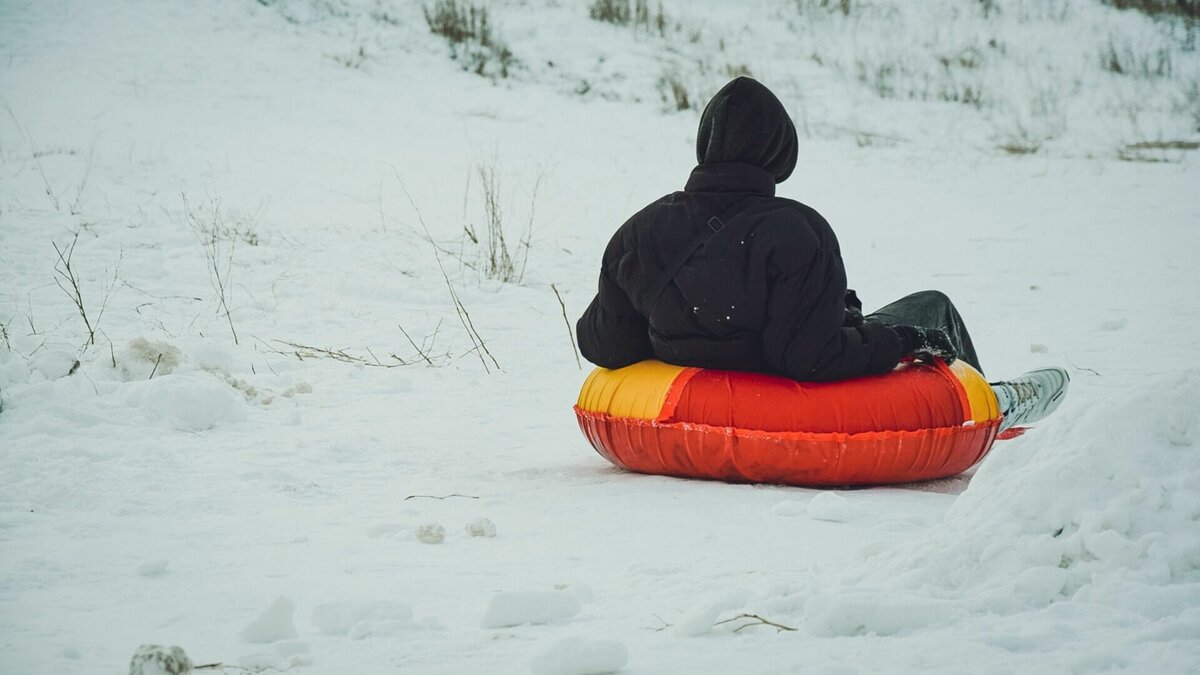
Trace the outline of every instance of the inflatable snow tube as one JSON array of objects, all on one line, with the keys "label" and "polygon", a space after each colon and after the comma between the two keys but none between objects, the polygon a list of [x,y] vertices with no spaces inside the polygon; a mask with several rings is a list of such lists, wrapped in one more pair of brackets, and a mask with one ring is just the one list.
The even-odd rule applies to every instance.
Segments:
[{"label": "inflatable snow tube", "polygon": [[995,395],[980,373],[965,363],[902,366],[889,374],[830,383],[805,383],[766,374],[678,367],[653,360],[618,369],[595,368],[583,385],[575,410],[581,429],[596,450],[613,464],[634,472],[725,481],[815,486],[875,485],[921,481],[957,475],[982,459],[995,441],[1000,420]]}]

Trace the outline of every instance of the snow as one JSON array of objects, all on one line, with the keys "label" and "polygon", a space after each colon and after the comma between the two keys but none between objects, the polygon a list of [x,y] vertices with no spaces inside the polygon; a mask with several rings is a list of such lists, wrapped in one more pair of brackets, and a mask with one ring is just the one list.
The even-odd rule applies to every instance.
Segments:
[{"label": "snow", "polygon": [[483,517],[470,520],[465,526],[465,530],[470,537],[481,537],[490,538],[496,536],[496,527],[492,521]]},{"label": "snow", "polygon": [[[855,14],[817,13],[817,2],[667,2],[668,36],[588,20],[585,3],[494,2],[494,26],[522,63],[506,81],[463,72],[412,2],[325,0],[182,2],[53,0],[0,4],[0,578],[0,672],[124,673],[141,644],[179,645],[196,661],[305,673],[748,672],[962,672],[1192,672],[1200,658],[1200,398],[1197,158],[1186,148],[1130,148],[1139,141],[1195,141],[1194,51],[1183,24],[1083,0],[855,4]],[[1056,414],[1018,439],[1002,443],[972,474],[926,484],[846,491],[720,484],[624,474],[594,454],[570,414],[582,378],[555,293],[573,321],[593,297],[601,251],[624,217],[682,184],[693,160],[696,111],[664,112],[660,77],[673,69],[697,105],[741,63],[775,89],[801,125],[801,165],[778,192],[817,207],[836,228],[852,283],[870,310],[908,292],[936,286],[959,304],[990,377],[1056,364],[1072,372],[1071,394]],[[487,231],[479,168],[493,168],[511,253],[528,256],[520,283],[501,283],[476,270],[488,255],[463,230]],[[914,97],[925,83],[941,86],[939,55],[981,54],[978,68],[952,67],[950,84],[984,86],[981,106]],[[96,340],[55,280],[56,251],[78,235],[72,261]],[[1099,56],[1111,44],[1121,58],[1170,59],[1170,73],[1143,77],[1106,71]],[[880,98],[855,63],[872,70],[894,61],[897,95]],[[228,317],[201,237],[217,232]],[[496,361],[481,354],[455,308],[455,296]],[[1041,145],[1029,155],[995,149],[1022,136]],[[441,543],[424,545],[417,532],[434,523]]]},{"label": "snow", "polygon": [[830,491],[825,491],[814,496],[807,506],[806,511],[809,516],[815,519],[833,522],[844,522],[852,518],[855,512],[854,507],[848,499],[840,494]]},{"label": "snow", "polygon": [[153,560],[148,560],[144,562],[137,567],[137,574],[143,577],[155,577],[164,575],[168,571],[169,565],[169,561],[165,559],[157,559]]},{"label": "snow", "polygon": [[746,604],[749,595],[743,588],[725,591],[711,592],[694,603],[690,609],[682,614],[675,626],[675,632],[682,636],[693,637],[706,634],[713,630],[722,612],[739,608]]},{"label": "snow", "polygon": [[412,618],[412,608],[408,604],[391,601],[341,601],[319,605],[312,610],[312,624],[320,633],[361,638],[383,634],[408,624]]},{"label": "snow", "polygon": [[532,659],[529,670],[535,675],[599,675],[618,672],[628,664],[628,651],[624,644],[609,640],[599,640],[583,638],[567,638],[554,643],[548,650]]},{"label": "snow", "polygon": [[137,649],[131,661],[129,671],[129,675],[187,675],[193,672],[193,663],[183,649],[178,646],[142,645]]},{"label": "snow", "polygon": [[491,597],[481,622],[482,628],[499,628],[530,624],[538,625],[568,620],[581,612],[584,607],[579,597],[574,593],[562,590],[551,591],[513,591],[497,593]]},{"label": "snow", "polygon": [[118,395],[122,403],[131,409],[141,411],[149,419],[164,422],[180,430],[197,432],[211,429],[221,424],[237,422],[246,418],[243,402],[236,391],[222,382],[204,373],[187,373],[142,381],[130,382],[120,387]]},{"label": "snow", "polygon": [[446,533],[445,528],[441,525],[437,523],[426,523],[417,528],[416,536],[419,541],[424,544],[440,544],[444,542]]},{"label": "snow", "polygon": [[293,622],[293,617],[295,606],[293,602],[284,596],[280,596],[262,612],[260,616],[245,627],[239,634],[243,640],[253,643],[270,643],[295,638],[299,636]]}]

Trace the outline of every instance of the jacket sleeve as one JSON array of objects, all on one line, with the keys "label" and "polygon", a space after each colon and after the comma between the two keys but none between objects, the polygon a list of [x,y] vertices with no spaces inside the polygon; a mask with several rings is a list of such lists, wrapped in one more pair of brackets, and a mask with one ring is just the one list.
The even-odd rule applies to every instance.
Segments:
[{"label": "jacket sleeve", "polygon": [[653,352],[649,340],[647,320],[638,313],[623,290],[612,280],[606,267],[601,270],[598,293],[577,323],[576,329],[580,351],[588,361],[605,368],[619,368],[653,357]]},{"label": "jacket sleeve", "polygon": [[816,253],[810,263],[775,279],[769,291],[766,322],[763,338],[764,355],[770,368],[801,381],[829,381],[886,373],[896,366],[903,354],[900,336],[889,327],[878,322],[866,321],[860,325],[844,326],[847,305],[845,274],[840,256],[835,252]]}]

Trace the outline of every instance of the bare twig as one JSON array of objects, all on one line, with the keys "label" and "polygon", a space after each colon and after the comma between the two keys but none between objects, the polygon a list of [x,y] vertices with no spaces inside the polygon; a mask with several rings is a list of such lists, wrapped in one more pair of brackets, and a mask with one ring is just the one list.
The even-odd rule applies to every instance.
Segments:
[{"label": "bare twig", "polygon": [[78,278],[72,265],[73,254],[79,235],[77,231],[70,244],[61,249],[56,242],[51,242],[58,256],[58,262],[54,267],[56,285],[69,297],[84,321],[88,336],[88,344],[92,344],[94,340],[94,332],[91,322],[88,317]]},{"label": "bare twig", "polygon": [[673,626],[674,625],[667,622],[658,614],[654,614],[654,617],[660,622],[660,626],[656,627],[650,628],[649,629],[655,632],[661,632]]},{"label": "bare twig", "polygon": [[[373,360],[375,365],[379,366],[383,366],[383,365],[378,358],[370,348],[366,346],[365,350],[369,353]],[[393,354],[393,358],[397,358],[401,365],[406,365],[404,361],[400,359]]]},{"label": "bare twig", "polygon": [[509,252],[503,224],[503,214],[500,203],[499,186],[495,166],[490,164],[477,166],[477,170],[480,180],[486,224],[486,257],[485,272],[488,277],[506,282],[515,280],[515,268]]},{"label": "bare twig", "polygon": [[528,219],[525,233],[520,243],[523,250],[521,266],[517,279],[518,284],[524,279],[531,248],[536,201],[543,175],[539,174],[532,189]]},{"label": "bare twig", "polygon": [[4,105],[8,113],[14,124],[30,146],[30,152],[35,164],[35,167],[43,182],[45,191],[56,211],[61,211],[61,204],[55,193],[42,164],[40,160],[40,155],[29,132],[21,125],[10,105],[6,101]]},{"label": "bare twig", "polygon": [[1070,365],[1074,368],[1079,371],[1087,372],[1097,376],[1102,376],[1102,374],[1094,369],[1082,367],[1076,364],[1068,357],[1064,355],[1064,357]]},{"label": "bare twig", "polygon": [[465,320],[465,325],[474,336],[478,348],[490,359],[497,370],[500,370],[500,366],[495,358],[487,347],[482,337],[474,325],[471,317],[465,306],[458,297],[447,277],[446,282],[452,297],[456,305],[459,309],[460,317]]},{"label": "bare twig", "polygon": [[35,336],[39,334],[35,326],[33,318],[33,310],[31,300],[32,291],[27,292],[27,311],[26,316],[30,327],[31,335]]},{"label": "bare twig", "polygon": [[[113,290],[116,286],[116,278],[120,274],[121,262],[125,257],[124,250],[116,260],[112,278],[109,282],[100,305],[100,313],[97,313],[95,321],[88,317],[88,310],[83,299],[83,290],[79,285],[79,277],[73,264],[74,248],[79,242],[79,233],[76,232],[68,245],[60,247],[51,240],[50,245],[54,246],[54,252],[58,253],[59,261],[54,264],[54,282],[69,298],[83,320],[84,328],[88,329],[88,341],[84,342],[83,351],[88,351],[88,347],[96,344],[96,329],[100,328],[100,322],[108,305],[108,300],[113,294]],[[30,328],[34,327],[32,320],[32,312],[30,312]]]},{"label": "bare twig", "polygon": [[582,365],[580,355],[576,345],[573,331],[568,318],[565,303],[555,284],[552,282],[551,287],[560,305],[562,311],[562,315],[575,356],[578,368],[582,371]]},{"label": "bare twig", "polygon": [[479,499],[479,497],[471,495],[456,493],[445,495],[444,496],[426,495],[418,495],[416,494],[405,497],[403,501],[420,498],[425,498],[438,500],[442,500],[455,497],[460,498]]},{"label": "bare twig", "polygon": [[283,340],[271,340],[275,342],[290,347],[292,351],[283,351],[266,346],[271,352],[283,355],[295,356],[302,361],[306,358],[319,358],[328,359],[344,363],[356,364],[371,367],[393,368],[405,366],[409,364],[393,354],[391,358],[396,359],[397,363],[381,363],[368,348],[367,352],[371,354],[373,360],[369,360],[347,353],[344,349],[324,348],[311,346]]},{"label": "bare twig", "polygon": [[[543,177],[538,175],[532,190],[529,212],[525,230],[517,244],[517,252],[510,252],[502,208],[500,183],[494,161],[476,166],[476,172],[479,178],[486,226],[486,236],[483,242],[485,249],[484,273],[489,278],[508,283],[520,283],[524,277],[530,252],[537,195]],[[481,242],[469,226],[464,229],[474,244]]]},{"label": "bare twig", "polygon": [[[203,246],[210,273],[210,281],[218,296],[220,311],[226,318],[235,343],[240,345],[238,336],[232,320],[228,302],[232,287],[230,280],[232,263],[236,246],[236,237],[223,238],[220,227],[220,202],[211,202],[212,214],[210,223],[202,222],[199,215],[192,210],[185,194],[181,194],[186,220]],[[222,244],[224,238],[229,242],[227,250]]]},{"label": "bare twig", "polygon": [[194,666],[191,670],[219,670],[223,673],[230,669],[238,672],[249,673],[278,672],[284,672],[291,669],[290,667],[282,669],[270,666],[263,666],[250,668],[217,662],[213,663]]},{"label": "bare twig", "polygon": [[470,190],[472,173],[469,169],[466,175],[462,205],[462,219],[466,222],[467,214],[467,210]]},{"label": "bare twig", "polygon": [[82,194],[86,187],[93,166],[95,146],[95,140],[88,151],[87,162],[74,199],[69,209],[71,215],[77,215],[81,212],[79,206]]},{"label": "bare twig", "polygon": [[58,259],[54,267],[55,283],[71,300],[83,320],[87,333],[87,340],[84,346],[84,352],[88,346],[95,344],[95,335],[108,303],[115,287],[123,257],[123,250],[119,256],[101,302],[99,311],[94,321],[88,316],[79,279],[73,263],[73,254],[80,234],[76,232],[70,244],[63,247],[52,241],[52,245],[56,252]]},{"label": "bare twig", "polygon": [[423,338],[422,345],[422,351],[430,352],[436,343],[436,340],[444,323],[444,319],[439,317],[438,322],[432,334]]},{"label": "bare twig", "polygon": [[426,352],[416,345],[416,344],[402,326],[398,324],[398,327],[411,345],[428,365],[433,366],[434,364]]},{"label": "bare twig", "polygon": [[420,239],[429,244],[442,253],[455,259],[462,265],[476,272],[480,271],[478,265],[466,260],[462,252],[452,250],[440,244],[429,236],[428,232],[413,227],[401,219],[388,215],[380,209],[378,204],[373,204],[348,194],[339,192],[340,195],[348,198],[372,210],[376,211],[382,220],[384,219],[402,227]]},{"label": "bare twig", "polygon": [[102,319],[119,277],[120,269],[123,262],[123,248],[119,251],[117,260],[113,267],[112,275],[109,278],[109,282],[102,299],[99,311],[96,317],[96,329],[99,330]]},{"label": "bare twig", "polygon": [[154,376],[161,361],[163,354],[159,353],[156,359],[153,369],[148,378],[148,380],[152,379]]},{"label": "bare twig", "polygon": [[733,632],[737,633],[744,629],[754,626],[761,625],[766,625],[776,628],[778,632],[789,631],[797,631],[797,628],[788,626],[774,622],[756,614],[747,613],[743,613],[734,617],[714,623],[714,626],[725,624],[741,620],[747,620],[751,622],[735,628]]},{"label": "bare twig", "polygon": [[380,219],[380,224],[381,230],[386,234],[388,231],[383,203],[383,188],[384,178],[381,176],[379,183],[377,193],[378,210]]},{"label": "bare twig", "polygon": [[[436,245],[433,248],[438,266],[461,324],[467,333],[486,372],[490,374],[491,370],[488,366],[484,357],[485,353],[497,370],[501,370],[498,362],[488,349],[485,342],[474,326],[469,313],[459,298],[446,272]],[[401,189],[407,198],[423,229],[428,241],[432,241],[432,237],[420,211],[414,199],[407,189],[395,168],[392,167]]]}]

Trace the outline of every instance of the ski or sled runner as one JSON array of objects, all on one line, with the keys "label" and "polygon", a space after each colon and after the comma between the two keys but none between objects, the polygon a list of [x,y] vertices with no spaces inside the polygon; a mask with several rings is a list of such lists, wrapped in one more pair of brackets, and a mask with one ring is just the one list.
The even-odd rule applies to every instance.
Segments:
[{"label": "ski or sled runner", "polygon": [[997,438],[1019,435],[1018,427],[1000,434],[1003,418],[995,392],[979,372],[964,362],[903,365],[889,374],[828,383],[802,383],[787,378],[756,373],[677,367],[654,360],[619,369],[596,368],[584,383],[575,410],[580,427],[597,452],[617,466],[641,473],[726,481],[815,486],[878,485],[930,480],[959,474],[984,458]]}]

